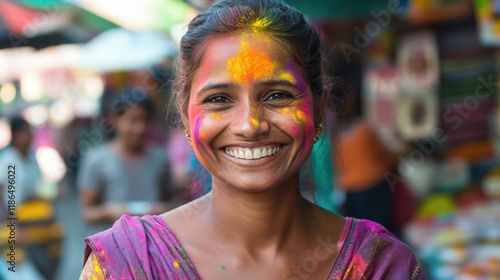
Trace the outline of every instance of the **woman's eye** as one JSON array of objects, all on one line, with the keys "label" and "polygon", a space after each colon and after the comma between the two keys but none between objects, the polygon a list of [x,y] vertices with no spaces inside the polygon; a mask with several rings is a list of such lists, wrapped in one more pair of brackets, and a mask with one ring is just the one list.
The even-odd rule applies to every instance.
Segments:
[{"label": "woman's eye", "polygon": [[215,97],[211,97],[205,100],[205,103],[228,103],[229,101],[229,99],[227,97],[223,96],[213,96]]},{"label": "woman's eye", "polygon": [[292,95],[284,92],[272,92],[268,98],[268,100],[272,101],[275,100],[280,100],[292,98]]}]

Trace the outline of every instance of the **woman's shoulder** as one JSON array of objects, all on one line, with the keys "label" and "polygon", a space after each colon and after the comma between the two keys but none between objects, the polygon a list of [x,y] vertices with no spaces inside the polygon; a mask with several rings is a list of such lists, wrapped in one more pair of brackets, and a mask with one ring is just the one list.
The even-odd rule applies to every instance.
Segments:
[{"label": "woman's shoulder", "polygon": [[394,235],[381,225],[375,222],[369,220],[359,219],[347,217],[346,220],[348,224],[351,229],[350,230],[356,233],[356,242],[360,244],[364,244],[366,245],[371,243],[376,242],[381,245],[383,244],[403,250],[411,250],[409,246],[404,243]]},{"label": "woman's shoulder", "polygon": [[[347,273],[353,273],[350,268],[355,267],[366,275],[373,279],[392,279],[391,277],[398,275],[401,277],[405,275],[409,277],[399,279],[423,279],[418,262],[411,248],[400,240],[381,225],[372,221],[352,218],[346,218],[346,232],[340,242],[341,251],[339,255],[340,259],[338,261],[339,269]],[[345,277],[349,276],[344,274]]]}]

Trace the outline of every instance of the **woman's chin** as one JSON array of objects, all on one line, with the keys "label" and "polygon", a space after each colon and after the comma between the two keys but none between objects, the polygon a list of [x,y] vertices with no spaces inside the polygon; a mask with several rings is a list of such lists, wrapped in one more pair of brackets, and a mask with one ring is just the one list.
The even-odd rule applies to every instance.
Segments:
[{"label": "woman's chin", "polygon": [[235,191],[250,193],[260,193],[267,192],[275,190],[284,184],[285,178],[277,178],[274,176],[268,176],[270,177],[275,177],[266,179],[264,176],[259,176],[255,174],[234,174],[231,179],[228,178],[220,180],[221,184],[213,184],[216,185],[221,185],[222,187],[226,187]]}]

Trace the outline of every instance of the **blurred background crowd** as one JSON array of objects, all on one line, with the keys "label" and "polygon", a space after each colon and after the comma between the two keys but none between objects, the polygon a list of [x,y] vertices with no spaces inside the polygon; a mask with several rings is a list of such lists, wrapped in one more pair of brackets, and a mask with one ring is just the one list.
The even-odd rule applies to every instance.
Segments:
[{"label": "blurred background crowd", "polygon": [[[6,223],[9,179],[7,165],[16,165],[16,273],[9,271],[9,228],[2,224],[0,244],[3,259],[0,263],[0,279],[77,279],[81,270],[85,237],[107,228],[122,214],[156,214],[192,200],[210,191],[210,178],[196,159],[176,120],[177,113],[168,106],[179,43],[188,21],[212,4],[212,0],[0,0],[0,198],[2,222]],[[331,92],[336,110],[331,116],[330,128],[316,145],[304,175],[304,196],[341,215],[370,219],[382,224],[413,248],[429,279],[500,279],[500,105],[497,101],[500,58],[500,1],[494,0],[286,0],[305,13],[324,35],[325,40],[335,49],[331,63],[336,77],[343,81]]]}]

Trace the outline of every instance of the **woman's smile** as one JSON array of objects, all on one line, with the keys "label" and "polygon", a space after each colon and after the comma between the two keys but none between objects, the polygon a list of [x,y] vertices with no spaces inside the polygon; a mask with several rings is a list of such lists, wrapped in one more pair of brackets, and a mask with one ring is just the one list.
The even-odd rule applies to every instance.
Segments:
[{"label": "woman's smile", "polygon": [[249,148],[234,146],[224,148],[226,154],[238,159],[253,160],[272,156],[279,152],[285,145],[283,144],[275,144],[273,145],[267,145],[259,146],[255,148]]}]

